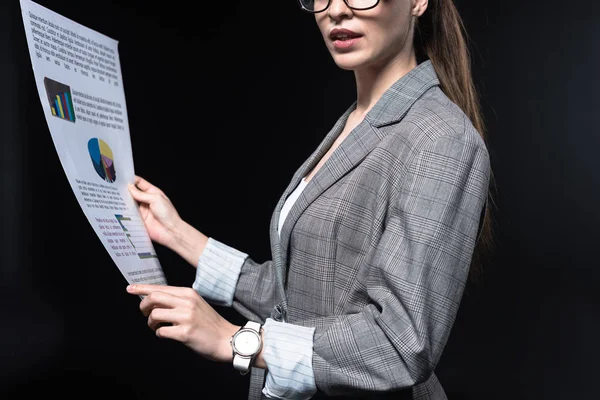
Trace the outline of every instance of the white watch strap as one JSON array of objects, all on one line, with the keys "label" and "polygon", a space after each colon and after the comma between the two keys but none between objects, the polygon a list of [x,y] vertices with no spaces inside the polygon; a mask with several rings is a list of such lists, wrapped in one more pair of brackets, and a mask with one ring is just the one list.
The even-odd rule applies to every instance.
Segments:
[{"label": "white watch strap", "polygon": [[260,334],[260,323],[252,321],[248,321],[245,326],[245,328],[249,328],[254,330]]},{"label": "white watch strap", "polygon": [[233,365],[235,369],[240,371],[242,372],[246,372],[249,370],[250,366],[251,359],[248,357],[243,357],[239,355],[235,355],[233,359]]}]

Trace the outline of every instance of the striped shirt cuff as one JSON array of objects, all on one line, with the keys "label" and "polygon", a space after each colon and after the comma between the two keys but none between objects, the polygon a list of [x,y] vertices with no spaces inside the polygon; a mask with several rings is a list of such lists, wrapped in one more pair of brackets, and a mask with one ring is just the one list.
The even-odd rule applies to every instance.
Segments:
[{"label": "striped shirt cuff", "polygon": [[192,286],[201,296],[211,303],[222,306],[231,306],[233,302],[234,294],[243,263],[248,255],[209,237],[205,247],[198,260],[196,275],[195,280]]},{"label": "striped shirt cuff", "polygon": [[263,356],[268,369],[265,385],[262,392],[267,398],[303,400],[311,398],[317,392],[312,365],[314,327],[306,327],[280,322],[267,318],[263,326],[264,332],[264,343]]}]

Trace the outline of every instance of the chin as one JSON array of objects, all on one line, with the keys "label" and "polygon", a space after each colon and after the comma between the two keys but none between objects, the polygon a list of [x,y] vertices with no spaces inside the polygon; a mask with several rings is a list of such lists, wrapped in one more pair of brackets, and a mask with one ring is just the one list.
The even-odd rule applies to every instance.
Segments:
[{"label": "chin", "polygon": [[349,66],[342,64],[337,63],[337,66],[341,69],[349,71],[352,71],[356,69],[357,68],[353,66]]},{"label": "chin", "polygon": [[350,55],[342,55],[337,54],[337,55],[332,57],[339,68],[346,70],[355,70],[359,68],[363,65],[362,61],[358,60],[354,57],[347,57]]}]

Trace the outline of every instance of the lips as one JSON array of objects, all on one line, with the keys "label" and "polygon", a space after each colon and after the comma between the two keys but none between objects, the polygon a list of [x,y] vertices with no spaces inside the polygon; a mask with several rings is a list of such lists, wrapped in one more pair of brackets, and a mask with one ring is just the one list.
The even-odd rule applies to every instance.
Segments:
[{"label": "lips", "polygon": [[353,31],[347,29],[343,29],[337,28],[331,31],[329,35],[330,39],[335,41],[336,40],[347,40],[363,36]]}]

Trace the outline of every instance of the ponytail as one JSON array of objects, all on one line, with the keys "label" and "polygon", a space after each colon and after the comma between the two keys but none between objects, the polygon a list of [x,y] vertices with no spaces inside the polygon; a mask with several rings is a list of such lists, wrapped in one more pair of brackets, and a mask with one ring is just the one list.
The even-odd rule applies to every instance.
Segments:
[{"label": "ponytail", "polygon": [[[466,40],[467,36],[463,22],[452,0],[430,0],[427,9],[417,20],[414,38],[414,45],[418,63],[429,58],[439,79],[441,88],[448,98],[459,106],[471,121],[473,125],[487,144],[487,135],[478,95],[472,76],[470,55]],[[495,179],[492,171],[490,178],[490,187],[485,205],[482,224],[473,255],[469,272],[469,281],[475,282],[479,280],[486,260],[490,258],[495,246],[492,225],[492,211],[493,199],[492,192],[495,188]]]}]

